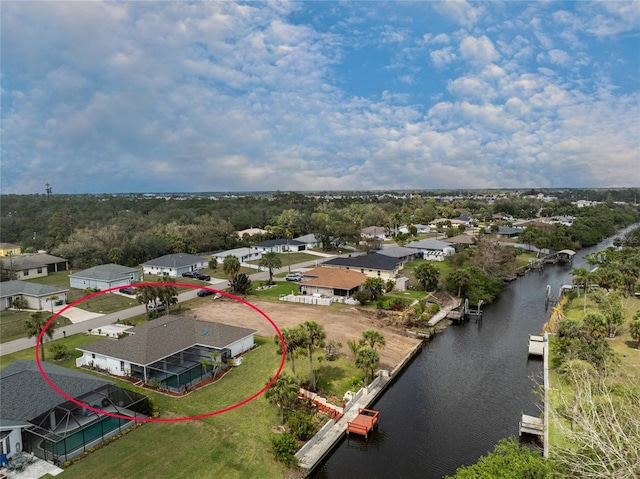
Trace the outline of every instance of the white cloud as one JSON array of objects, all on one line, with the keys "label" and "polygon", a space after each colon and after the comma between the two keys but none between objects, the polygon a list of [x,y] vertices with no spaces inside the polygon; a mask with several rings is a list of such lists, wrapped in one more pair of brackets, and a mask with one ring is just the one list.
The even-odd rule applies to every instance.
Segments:
[{"label": "white cloud", "polygon": [[460,53],[462,58],[470,62],[471,64],[481,66],[495,61],[499,59],[500,55],[489,38],[484,36],[478,38],[470,36],[466,36],[460,43]]}]

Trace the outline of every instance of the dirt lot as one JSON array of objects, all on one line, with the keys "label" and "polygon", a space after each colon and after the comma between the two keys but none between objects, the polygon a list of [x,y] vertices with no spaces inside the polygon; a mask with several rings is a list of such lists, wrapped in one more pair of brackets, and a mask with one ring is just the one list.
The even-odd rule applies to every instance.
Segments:
[{"label": "dirt lot", "polygon": [[[332,307],[279,302],[256,302],[252,304],[272,320],[278,328],[294,326],[308,320],[323,324],[328,340],[335,340],[343,344],[341,353],[351,355],[346,342],[350,339],[360,339],[362,331],[368,329],[377,329],[384,333],[387,345],[380,352],[380,368],[392,370],[419,341],[397,333],[384,326],[384,321],[368,317],[356,309],[346,309],[342,312],[336,310]],[[262,314],[248,306],[232,299],[222,298],[193,310],[199,320],[212,321],[255,329],[260,336],[271,337],[276,333],[274,328]]]}]

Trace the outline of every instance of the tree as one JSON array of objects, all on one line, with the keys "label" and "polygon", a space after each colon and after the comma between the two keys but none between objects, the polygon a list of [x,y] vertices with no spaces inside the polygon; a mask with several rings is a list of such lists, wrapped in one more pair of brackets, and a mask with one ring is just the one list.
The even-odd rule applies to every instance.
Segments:
[{"label": "tree", "polygon": [[241,267],[239,259],[235,256],[231,255],[227,255],[223,261],[223,272],[233,280],[238,273]]},{"label": "tree", "polygon": [[614,338],[617,334],[620,328],[624,323],[624,309],[622,301],[622,295],[617,292],[613,292],[607,293],[599,292],[594,296],[600,312],[604,317],[605,321],[607,337]]},{"label": "tree", "polygon": [[367,278],[362,284],[360,289],[363,291],[368,292],[371,301],[375,301],[381,298],[384,294],[386,286],[385,282],[382,278],[376,277]]},{"label": "tree", "polygon": [[552,460],[561,477],[578,477],[582,479],[610,478],[631,479],[640,477],[640,415],[636,412],[640,401],[640,391],[635,384],[617,383],[615,387],[611,386],[609,378],[604,375],[594,374],[593,370],[572,363],[567,366],[567,377],[572,387],[573,394],[569,393],[559,395],[557,399],[551,402],[549,413],[563,439],[554,446]]},{"label": "tree", "polygon": [[382,348],[386,345],[386,340],[384,336],[380,331],[373,329],[369,329],[362,332],[363,339],[361,340],[361,344],[369,347],[375,351],[378,346]]},{"label": "tree", "polygon": [[448,273],[446,280],[447,284],[457,289],[457,296],[461,297],[462,292],[470,285],[471,281],[471,275],[468,269],[464,268],[459,268]]},{"label": "tree", "polygon": [[365,345],[358,348],[355,363],[358,368],[364,371],[365,377],[364,384],[369,385],[370,373],[373,377],[373,372],[375,368],[379,363],[380,358],[378,353],[374,349],[369,346]]},{"label": "tree", "polygon": [[475,464],[458,468],[454,476],[447,476],[447,479],[476,479],[483,478],[506,479],[542,479],[551,478],[551,467],[540,454],[519,443],[515,438],[503,439],[494,447],[493,451],[482,457]]},{"label": "tree", "polygon": [[583,301],[583,313],[586,312],[587,292],[590,284],[591,274],[589,270],[585,268],[574,268],[571,273],[572,275],[572,282],[582,288],[584,292]]},{"label": "tree", "polygon": [[286,373],[281,373],[278,377],[265,392],[266,398],[273,404],[278,406],[280,411],[280,426],[284,425],[284,408],[292,403],[298,397],[299,391],[299,386],[293,377],[290,376]]},{"label": "tree", "polygon": [[54,302],[59,300],[59,296],[57,295],[51,295],[46,298],[46,300],[50,302],[51,309],[51,313],[52,315],[54,314],[53,307],[54,306]]},{"label": "tree", "polygon": [[[300,325],[293,327],[285,327],[281,329],[281,332],[286,350],[287,355],[291,361],[292,373],[294,377],[296,376],[294,358],[297,350],[306,344],[306,340],[304,331],[302,327]],[[274,336],[274,341],[278,344],[280,344],[280,339],[278,335]]]},{"label": "tree", "polygon": [[310,388],[315,391],[316,385],[315,375],[313,365],[313,351],[319,347],[324,347],[324,342],[326,335],[323,326],[313,321],[305,321],[301,326],[305,334],[305,345],[308,351],[310,368]]},{"label": "tree", "polygon": [[212,351],[209,358],[202,358],[201,363],[206,373],[206,368],[210,368],[211,372],[211,378],[215,378],[216,374],[222,369],[223,362],[222,361],[222,354],[217,351]]},{"label": "tree", "polygon": [[631,336],[637,343],[637,349],[640,349],[640,312],[637,312],[631,322],[629,327],[629,331]]},{"label": "tree", "polygon": [[259,266],[262,267],[267,268],[269,272],[269,284],[273,284],[273,270],[277,269],[282,267],[282,259],[274,251],[270,251],[263,254],[259,262]]},{"label": "tree", "polygon": [[436,289],[438,282],[439,274],[439,270],[432,264],[428,262],[423,262],[418,265],[414,270],[414,274],[417,280],[425,291],[432,291]]},{"label": "tree", "polygon": [[44,334],[42,344],[40,344],[40,355],[41,361],[45,361],[45,353],[44,342],[45,336],[52,340],[55,327],[53,323],[45,329],[48,319],[45,319],[41,311],[38,311],[30,314],[30,318],[25,321],[25,331],[28,338],[34,337],[38,338],[44,329]]},{"label": "tree", "polygon": [[28,302],[24,297],[20,296],[20,297],[16,298],[12,301],[12,305],[18,312],[22,310],[28,308]]},{"label": "tree", "polygon": [[149,309],[149,303],[150,303],[156,300],[157,296],[156,292],[152,286],[140,286],[136,288],[136,300],[141,304],[145,304],[145,310],[148,317],[150,312]]},{"label": "tree", "polygon": [[248,294],[251,289],[252,283],[248,276],[244,273],[240,273],[230,278],[229,285],[233,293],[238,294]]},{"label": "tree", "polygon": [[218,263],[217,258],[214,257],[209,260],[208,265],[211,270],[217,270]]}]

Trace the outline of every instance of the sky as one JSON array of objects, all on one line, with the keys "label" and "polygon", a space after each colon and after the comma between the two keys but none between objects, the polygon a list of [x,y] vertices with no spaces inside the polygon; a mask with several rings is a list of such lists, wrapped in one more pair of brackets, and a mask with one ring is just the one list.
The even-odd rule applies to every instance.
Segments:
[{"label": "sky", "polygon": [[19,1],[3,0],[0,4],[1,76],[0,187],[3,194],[44,193],[47,182],[55,193],[206,192],[608,187],[640,187],[640,1],[554,1],[268,2],[143,2]]}]

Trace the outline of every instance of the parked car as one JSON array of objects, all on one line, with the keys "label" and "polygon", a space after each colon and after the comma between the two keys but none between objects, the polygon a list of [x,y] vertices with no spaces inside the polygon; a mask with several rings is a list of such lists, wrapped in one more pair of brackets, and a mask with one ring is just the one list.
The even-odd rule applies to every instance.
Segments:
[{"label": "parked car", "polygon": [[197,296],[202,297],[208,296],[214,294],[214,292],[210,290],[204,289],[202,289],[197,292]]},{"label": "parked car", "polygon": [[136,295],[135,290],[134,288],[127,287],[119,289],[119,292],[124,294],[131,295]]},{"label": "parked car", "polygon": [[196,279],[204,281],[210,281],[211,277],[210,275],[204,274],[200,272],[194,272],[194,276],[192,276]]},{"label": "parked car", "polygon": [[148,306],[148,310],[151,311],[156,311],[160,312],[166,310],[167,306],[165,302],[159,302],[155,301],[157,302],[150,302]]},{"label": "parked car", "polygon": [[302,274],[300,273],[288,273],[285,278],[288,281],[301,281],[302,279]]},{"label": "parked car", "polygon": [[184,273],[182,273],[182,277],[193,278],[194,278],[196,274],[200,274],[199,273],[192,271],[188,271]]}]

